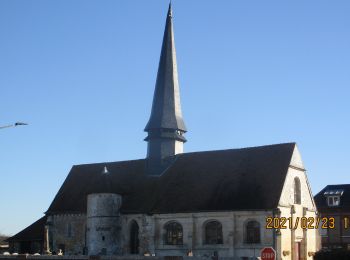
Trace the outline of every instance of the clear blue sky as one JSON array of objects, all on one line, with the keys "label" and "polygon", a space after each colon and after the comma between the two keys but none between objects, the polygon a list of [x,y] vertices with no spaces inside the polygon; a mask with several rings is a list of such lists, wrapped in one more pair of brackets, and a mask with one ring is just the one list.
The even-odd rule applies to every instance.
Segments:
[{"label": "clear blue sky", "polygon": [[[1,0],[0,5],[0,125],[20,121],[29,122],[29,126],[0,130],[0,232],[11,235],[19,231],[43,215],[66,177],[72,165],[76,164],[145,158],[146,148],[144,128],[149,118],[168,1],[93,1],[81,0],[31,1]],[[183,114],[188,130],[185,152],[255,146],[293,141],[298,142],[314,195],[327,184],[349,183],[350,111],[350,1],[299,0],[291,1],[254,0],[197,1],[174,0],[173,5],[174,23]]]}]

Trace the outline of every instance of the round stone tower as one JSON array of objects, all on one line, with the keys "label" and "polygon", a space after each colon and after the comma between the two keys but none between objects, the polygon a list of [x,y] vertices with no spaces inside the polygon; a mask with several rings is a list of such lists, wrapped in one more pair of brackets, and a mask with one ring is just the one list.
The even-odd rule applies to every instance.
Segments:
[{"label": "round stone tower", "polygon": [[110,174],[105,166],[101,175],[96,182],[94,186],[95,187],[94,191],[87,196],[87,227],[86,240],[89,255],[116,255],[121,254],[121,232],[120,209],[122,202],[122,196],[113,192],[110,175]]}]

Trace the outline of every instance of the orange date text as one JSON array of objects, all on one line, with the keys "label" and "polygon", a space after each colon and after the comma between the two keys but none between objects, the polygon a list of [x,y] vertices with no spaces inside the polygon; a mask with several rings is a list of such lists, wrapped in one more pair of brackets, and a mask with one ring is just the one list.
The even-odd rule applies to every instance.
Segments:
[{"label": "orange date text", "polygon": [[334,217],[293,217],[295,218],[290,217],[286,218],[287,217],[267,217],[266,220],[266,229],[295,229],[299,228],[304,229],[319,229],[317,228],[326,229],[334,229],[335,227],[335,221]]}]

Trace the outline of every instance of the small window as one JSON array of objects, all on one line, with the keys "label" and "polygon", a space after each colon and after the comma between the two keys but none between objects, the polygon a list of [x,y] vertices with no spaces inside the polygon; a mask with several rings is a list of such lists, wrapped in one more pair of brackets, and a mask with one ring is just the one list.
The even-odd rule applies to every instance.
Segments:
[{"label": "small window", "polygon": [[67,225],[67,237],[72,237],[72,225],[73,224],[69,223]]},{"label": "small window", "polygon": [[320,236],[323,237],[327,237],[328,235],[328,229],[326,229],[320,228],[319,231]]},{"label": "small window", "polygon": [[221,244],[223,243],[222,226],[218,221],[209,221],[205,226],[205,243],[208,244]]},{"label": "small window", "polygon": [[328,206],[339,206],[340,202],[340,197],[338,196],[328,196],[327,199]]},{"label": "small window", "polygon": [[165,225],[166,234],[165,243],[165,244],[170,245],[182,245],[183,243],[183,230],[181,224],[180,224],[177,222],[171,222]]},{"label": "small window", "polygon": [[295,177],[294,180],[294,204],[301,204],[301,186],[299,178]]},{"label": "small window", "polygon": [[256,221],[249,221],[246,225],[246,243],[251,244],[261,243],[260,242],[260,224]]}]

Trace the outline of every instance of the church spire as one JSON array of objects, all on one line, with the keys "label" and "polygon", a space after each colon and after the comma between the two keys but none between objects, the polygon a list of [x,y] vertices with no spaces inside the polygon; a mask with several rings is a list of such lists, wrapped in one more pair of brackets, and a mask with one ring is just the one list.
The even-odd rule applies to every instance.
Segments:
[{"label": "church spire", "polygon": [[179,88],[176,55],[172,19],[172,10],[170,2],[167,16],[165,30],[164,32],[162,48],[160,58],[156,83],[153,100],[151,116],[146,126],[145,131],[149,132],[149,130],[154,129],[166,128],[167,129],[174,129],[186,132],[186,128],[182,117]]},{"label": "church spire", "polygon": [[153,99],[151,116],[144,130],[149,133],[146,139],[145,139],[148,143],[147,159],[162,160],[168,157],[183,152],[183,144],[186,140],[183,135],[187,131],[182,116],[180,98],[177,67],[176,54],[173,29],[172,14],[172,8],[170,2],[167,15],[159,64],[155,88]]}]

